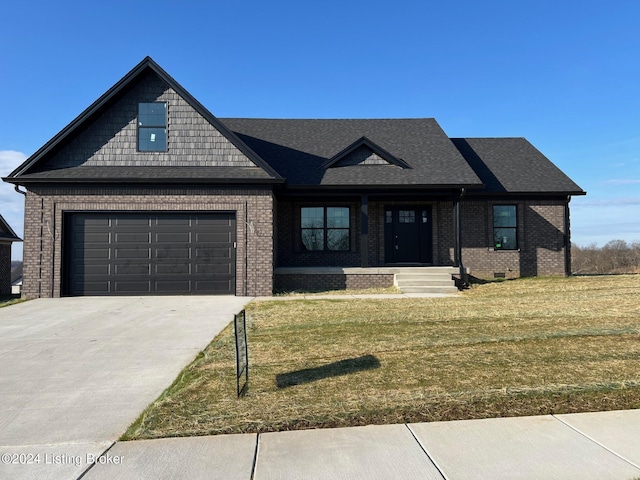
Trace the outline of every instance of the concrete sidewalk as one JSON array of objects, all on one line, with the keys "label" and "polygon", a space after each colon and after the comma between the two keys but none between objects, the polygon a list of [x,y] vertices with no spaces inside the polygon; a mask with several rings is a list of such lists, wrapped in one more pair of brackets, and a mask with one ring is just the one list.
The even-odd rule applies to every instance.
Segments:
[{"label": "concrete sidewalk", "polygon": [[640,410],[546,416],[376,426],[254,434],[165,439],[118,443],[108,450],[82,478],[88,480],[173,479],[177,478],[241,480],[290,479],[428,479],[449,480],[468,479],[613,480],[640,479]]}]

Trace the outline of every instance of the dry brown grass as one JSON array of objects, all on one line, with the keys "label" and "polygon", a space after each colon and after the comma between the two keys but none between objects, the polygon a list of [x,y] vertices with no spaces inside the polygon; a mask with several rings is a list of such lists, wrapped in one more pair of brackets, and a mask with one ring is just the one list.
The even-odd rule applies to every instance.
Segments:
[{"label": "dry brown grass", "polygon": [[[259,432],[301,428],[458,419],[631,408],[640,408],[640,276],[610,276],[602,277],[544,278],[526,279],[479,285],[456,297],[429,299],[367,300],[310,300],[252,303],[247,309],[249,316],[250,385],[247,397],[235,398],[234,352],[232,327],[225,329],[160,399],[153,403],[125,435],[125,439],[241,432]],[[299,384],[280,388],[276,380],[285,378]]]},{"label": "dry brown grass", "polygon": [[0,308],[6,307],[12,305],[26,301],[27,300],[21,299],[19,295],[0,295]]}]

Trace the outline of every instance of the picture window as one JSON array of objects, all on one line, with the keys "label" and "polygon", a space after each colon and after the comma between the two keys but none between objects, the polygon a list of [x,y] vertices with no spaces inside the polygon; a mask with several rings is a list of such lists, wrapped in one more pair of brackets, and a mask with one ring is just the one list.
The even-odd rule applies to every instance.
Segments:
[{"label": "picture window", "polygon": [[305,250],[312,251],[347,251],[350,247],[350,220],[348,207],[303,207],[301,210],[301,235],[302,245]]}]

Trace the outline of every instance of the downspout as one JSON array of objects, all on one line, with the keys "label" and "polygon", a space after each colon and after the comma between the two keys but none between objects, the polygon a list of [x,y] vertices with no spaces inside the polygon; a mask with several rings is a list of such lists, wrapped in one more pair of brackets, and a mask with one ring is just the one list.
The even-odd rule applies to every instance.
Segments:
[{"label": "downspout", "polygon": [[571,200],[571,195],[568,195],[564,211],[564,239],[565,261],[565,276],[572,276],[571,253],[570,225],[570,219],[569,204]]},{"label": "downspout", "polygon": [[465,268],[463,264],[462,253],[462,239],[461,230],[462,226],[461,221],[461,202],[466,192],[466,188],[462,188],[459,197],[456,201],[456,244],[457,250],[456,255],[457,255],[460,279],[463,287],[468,287],[469,285],[468,277]]}]

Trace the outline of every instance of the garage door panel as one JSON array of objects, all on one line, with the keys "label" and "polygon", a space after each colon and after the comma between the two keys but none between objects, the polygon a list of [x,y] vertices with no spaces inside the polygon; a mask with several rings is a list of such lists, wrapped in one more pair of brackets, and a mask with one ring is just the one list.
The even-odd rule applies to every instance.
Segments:
[{"label": "garage door panel", "polygon": [[65,218],[65,293],[72,295],[218,294],[235,294],[235,215],[228,213],[180,213],[176,212],[136,213],[117,212],[113,213],[74,213]]},{"label": "garage door panel", "polygon": [[114,217],[113,224],[117,227],[147,227],[151,225],[151,218],[145,215],[129,214],[130,215]]},{"label": "garage door panel", "polygon": [[207,294],[222,290],[233,288],[229,281],[196,281],[195,289],[198,293],[203,294]]},{"label": "garage door panel", "polygon": [[151,249],[147,248],[123,248],[119,247],[114,249],[115,254],[115,258],[120,259],[151,259]]},{"label": "garage door panel", "polygon": [[180,243],[191,243],[191,236],[190,232],[174,232],[172,233],[156,233],[155,238],[156,243],[167,243],[171,244]]},{"label": "garage door panel", "polygon": [[74,241],[83,241],[89,244],[108,244],[110,241],[110,233],[106,232],[94,232],[88,231],[83,234],[82,232],[77,232],[73,234]]},{"label": "garage door panel", "polygon": [[96,295],[108,293],[110,290],[110,282],[106,281],[99,281],[95,282],[89,281],[84,282],[75,284],[75,287],[79,294],[90,295]]},{"label": "garage door panel", "polygon": [[189,294],[192,288],[191,282],[187,280],[180,281],[155,281],[155,288],[156,292],[160,293],[169,294]]},{"label": "garage door panel", "polygon": [[218,243],[227,244],[232,241],[232,232],[196,232],[196,241],[199,243]]},{"label": "garage door panel", "polygon": [[151,293],[150,282],[141,282],[119,281],[113,281],[114,288],[113,289],[114,293],[135,294],[142,294]]},{"label": "garage door panel", "polygon": [[110,225],[110,218],[106,217],[107,218],[85,218],[75,217],[74,220],[74,225],[83,226],[87,228],[96,227],[104,227]]},{"label": "garage door panel", "polygon": [[229,275],[232,273],[230,265],[227,263],[221,263],[217,264],[196,264],[196,273],[201,275],[212,274],[218,274]]},{"label": "garage door panel", "polygon": [[196,248],[196,258],[200,260],[207,259],[221,259],[228,260],[232,257],[232,253],[231,249],[227,248]]},{"label": "garage door panel", "polygon": [[115,265],[115,275],[150,275],[150,265],[147,263],[144,264],[137,265],[133,264]]},{"label": "garage door panel", "polygon": [[96,265],[88,264],[76,264],[71,267],[71,270],[76,276],[81,275],[99,275],[103,276],[105,275],[109,275],[110,271],[110,264],[100,264]]},{"label": "garage door panel", "polygon": [[109,248],[89,248],[85,250],[84,255],[84,260],[101,259],[110,259],[110,252]]},{"label": "garage door panel", "polygon": [[154,220],[155,224],[159,226],[180,226],[187,227],[191,225],[192,221],[191,216],[187,214],[175,214],[171,216],[158,217]]},{"label": "garage door panel", "polygon": [[186,264],[159,264],[155,266],[155,273],[158,275],[182,275],[191,273],[191,264]]},{"label": "garage door panel", "polygon": [[164,259],[169,259],[171,262],[175,259],[181,259],[186,260],[190,259],[191,255],[192,248],[188,246],[181,247],[177,246],[168,246],[164,247],[155,249],[155,258],[160,262]]},{"label": "garage door panel", "polygon": [[204,217],[200,218],[200,217],[196,219],[196,225],[207,226],[218,226],[225,227],[223,226],[232,227],[235,223],[235,219],[233,216],[229,216],[225,217],[220,216],[218,217]]},{"label": "garage door panel", "polygon": [[115,232],[115,241],[119,244],[131,242],[129,243],[150,243],[150,233],[146,232],[139,232]]}]

